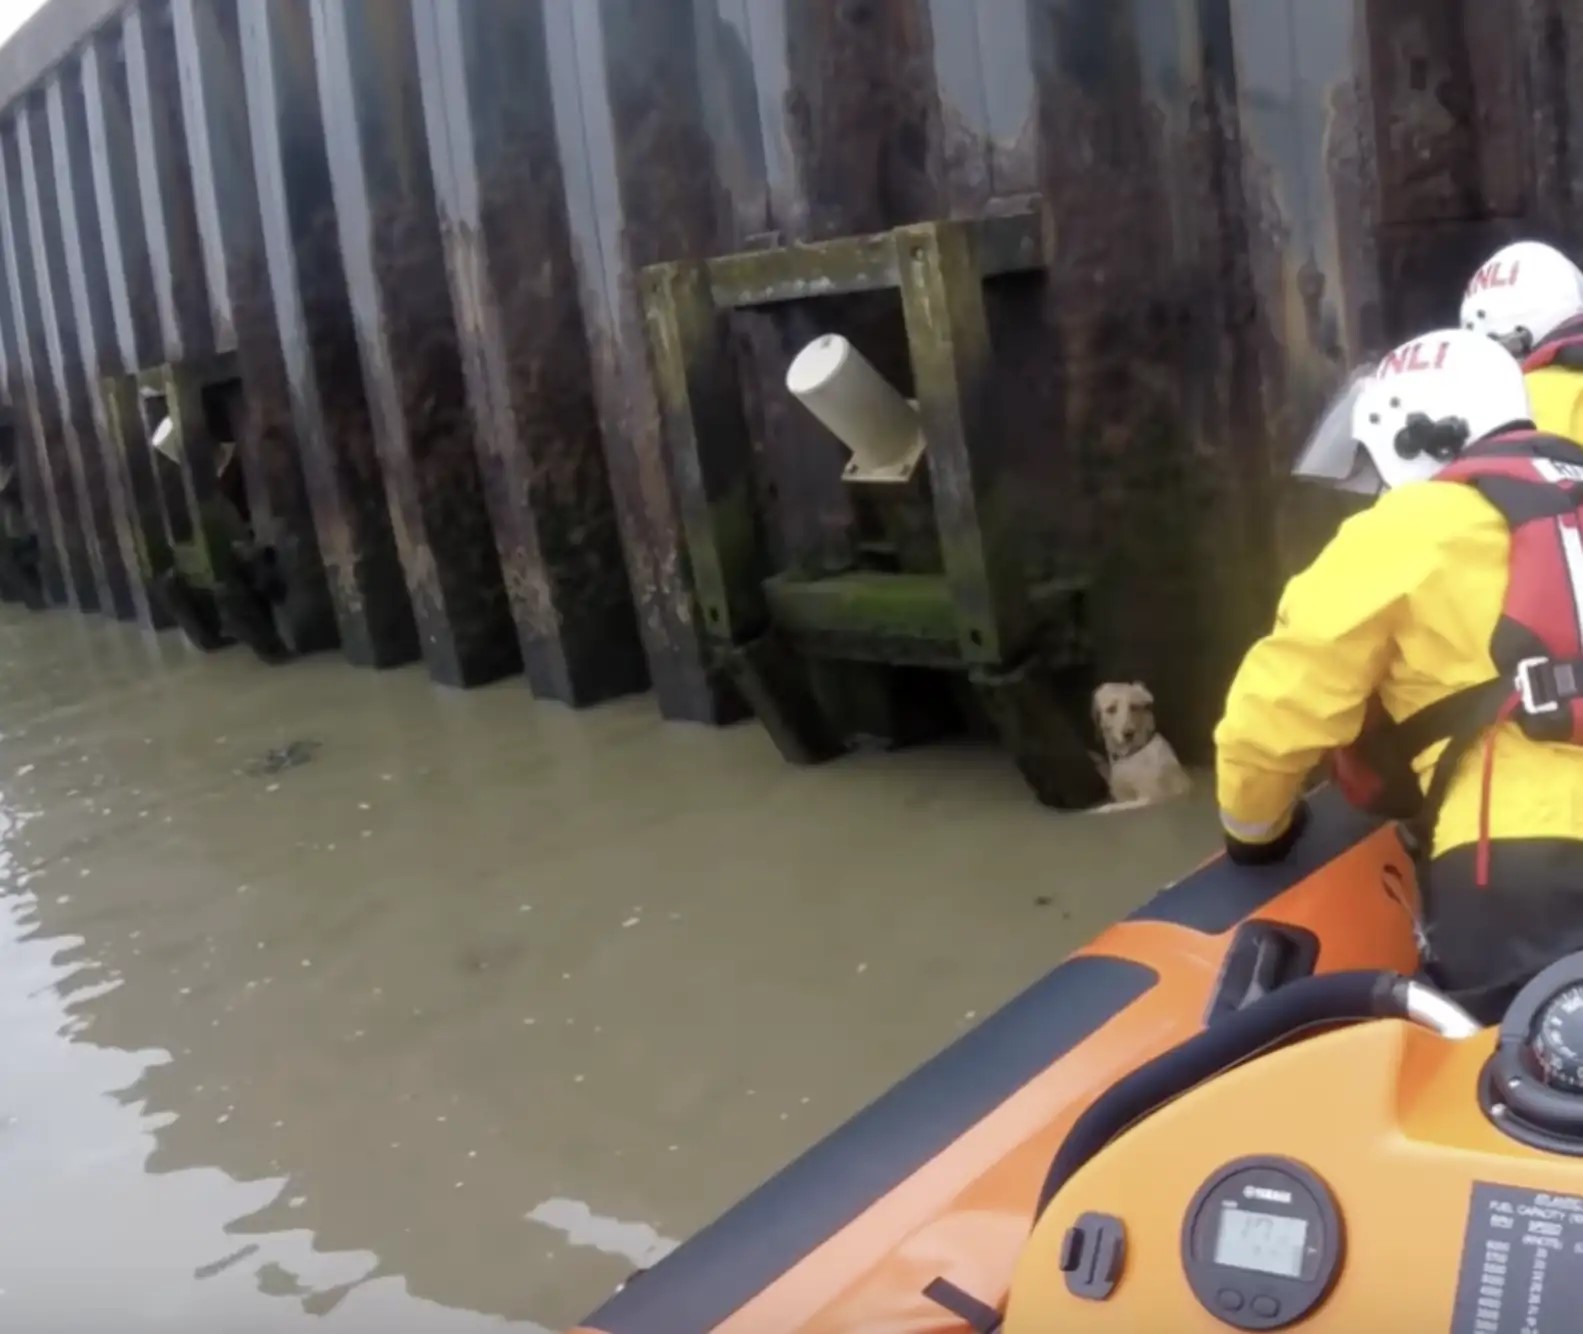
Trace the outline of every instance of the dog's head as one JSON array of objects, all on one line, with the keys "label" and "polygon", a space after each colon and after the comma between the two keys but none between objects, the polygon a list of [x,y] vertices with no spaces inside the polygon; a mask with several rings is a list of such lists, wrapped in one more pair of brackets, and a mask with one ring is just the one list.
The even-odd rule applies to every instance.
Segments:
[{"label": "dog's head", "polygon": [[1136,753],[1149,743],[1155,735],[1154,700],[1150,691],[1141,683],[1105,683],[1094,692],[1092,706],[1095,725],[1111,759],[1121,759]]}]

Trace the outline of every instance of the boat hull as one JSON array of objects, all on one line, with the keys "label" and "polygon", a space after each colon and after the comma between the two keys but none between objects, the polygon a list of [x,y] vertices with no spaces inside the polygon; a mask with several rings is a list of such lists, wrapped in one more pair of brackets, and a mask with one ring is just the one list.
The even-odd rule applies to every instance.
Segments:
[{"label": "boat hull", "polygon": [[1027,1241],[1046,1168],[1074,1119],[1118,1079],[1202,1029],[1237,932],[1252,920],[1310,933],[1318,946],[1313,971],[1417,968],[1413,863],[1392,830],[1356,814],[1332,791],[1316,797],[1311,828],[1286,864],[1240,869],[1217,857],[1154,897],[882,1096],[658,1265],[635,1278],[585,1322],[577,1334],[758,1334],[783,1330],[943,1334],[971,1327],[924,1293],[940,1277],[989,1306],[1003,1305],[1019,1254]]}]

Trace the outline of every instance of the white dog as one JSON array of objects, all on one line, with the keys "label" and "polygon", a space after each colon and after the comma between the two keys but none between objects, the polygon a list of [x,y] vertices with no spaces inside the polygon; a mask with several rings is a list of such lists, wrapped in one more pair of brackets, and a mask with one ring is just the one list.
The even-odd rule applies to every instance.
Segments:
[{"label": "white dog", "polygon": [[1110,789],[1112,804],[1098,808],[1103,812],[1132,809],[1185,796],[1192,790],[1190,781],[1170,743],[1156,731],[1153,696],[1143,684],[1135,682],[1102,684],[1093,695],[1093,717],[1107,754],[1099,763]]}]

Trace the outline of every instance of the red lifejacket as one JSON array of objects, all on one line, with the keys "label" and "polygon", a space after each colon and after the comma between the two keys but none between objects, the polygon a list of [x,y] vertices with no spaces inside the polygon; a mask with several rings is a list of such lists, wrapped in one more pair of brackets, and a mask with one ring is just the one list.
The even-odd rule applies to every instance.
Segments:
[{"label": "red lifejacket", "polygon": [[[1401,723],[1385,719],[1376,702],[1359,741],[1333,757],[1333,769],[1343,792],[1357,805],[1385,816],[1416,819],[1425,838],[1432,839],[1435,818],[1457,767],[1482,737],[1485,745],[1477,881],[1487,885],[1490,856],[1488,822],[1496,724],[1511,720],[1533,739],[1583,745],[1583,446],[1555,436],[1526,432],[1500,436],[1474,446],[1434,480],[1472,486],[1502,515],[1511,530],[1508,585],[1489,651],[1497,672],[1492,681],[1454,693]],[[1448,742],[1421,803],[1411,765],[1418,753],[1443,740]]]},{"label": "red lifejacket", "polygon": [[1574,370],[1583,370],[1583,315],[1562,324],[1535,347],[1522,362],[1522,370],[1526,373],[1557,365]]}]

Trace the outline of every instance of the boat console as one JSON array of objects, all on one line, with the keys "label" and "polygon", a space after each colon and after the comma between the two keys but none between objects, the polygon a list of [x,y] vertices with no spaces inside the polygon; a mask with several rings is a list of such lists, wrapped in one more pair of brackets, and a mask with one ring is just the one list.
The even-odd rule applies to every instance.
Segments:
[{"label": "boat console", "polygon": [[[1317,1333],[1430,1328],[1455,1334],[1573,1334],[1583,1327],[1583,954],[1553,964],[1521,991],[1498,1028],[1482,1029],[1429,988],[1380,975],[1298,982],[1227,1018],[1117,1085],[1074,1126],[1051,1169],[1035,1230],[1016,1270],[1004,1332],[1307,1329]],[[1393,998],[1368,1019],[1363,995]]]}]

